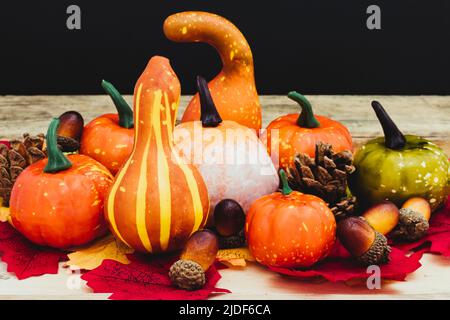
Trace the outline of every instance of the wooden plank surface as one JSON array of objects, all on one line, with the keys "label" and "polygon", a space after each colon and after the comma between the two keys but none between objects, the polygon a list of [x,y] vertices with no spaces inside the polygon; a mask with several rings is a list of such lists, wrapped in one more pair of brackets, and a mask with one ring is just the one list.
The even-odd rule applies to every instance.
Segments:
[{"label": "wooden plank surface", "polygon": [[[370,106],[371,100],[377,100],[382,103],[404,133],[408,133],[420,135],[435,141],[443,147],[446,152],[450,155],[450,143],[448,137],[450,137],[450,96],[331,96],[308,96],[316,113],[328,116],[344,123],[349,129],[357,144],[381,133],[381,128]],[[51,118],[69,110],[78,110],[88,122],[102,113],[116,112],[110,98],[99,94],[98,96],[0,96],[0,139],[20,136],[24,132],[34,133],[45,132]],[[299,107],[285,96],[261,96],[261,103],[263,107],[263,127],[278,116],[287,113],[299,112]],[[182,96],[178,117],[181,116],[190,97]],[[131,103],[131,96],[124,97]]]},{"label": "wooden plank surface", "polygon": [[[229,289],[234,293],[225,295],[216,295],[213,299],[450,299],[450,259],[427,254],[421,260],[423,267],[408,277],[406,282],[383,282],[381,290],[370,290],[362,283],[350,286],[343,283],[336,284],[294,280],[269,272],[262,266],[252,263],[248,268],[240,270],[228,269],[221,271],[222,278],[217,286]],[[370,101],[375,99],[381,102],[404,132],[424,136],[436,142],[450,155],[450,96],[308,96],[317,114],[322,114],[343,122],[350,130],[357,144],[381,133],[381,129],[370,106]],[[66,110],[78,110],[87,122],[101,114],[116,111],[108,96],[3,96],[0,99],[0,139],[18,137],[24,132],[37,133],[45,131],[51,117],[57,116]],[[105,299],[108,294],[90,294],[90,290],[77,275],[62,267],[57,275],[46,275],[19,281],[13,275],[6,273],[4,264],[0,264],[0,299]],[[261,96],[263,108],[263,127],[278,116],[287,113],[298,112],[298,106],[284,96]],[[184,96],[181,101],[179,115],[181,115],[190,97]],[[131,96],[126,96],[127,101],[131,101]]]}]

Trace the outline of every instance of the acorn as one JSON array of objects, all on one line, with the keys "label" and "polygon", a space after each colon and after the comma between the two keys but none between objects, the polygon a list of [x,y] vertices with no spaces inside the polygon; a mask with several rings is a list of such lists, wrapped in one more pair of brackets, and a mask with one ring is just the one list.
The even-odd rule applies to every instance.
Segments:
[{"label": "acorn", "polygon": [[339,239],[342,244],[356,260],[359,264],[367,266],[370,265],[387,263],[389,260],[389,254],[392,249],[388,246],[386,237],[374,229],[364,218],[358,217],[349,217],[339,222],[337,226],[337,234]]},{"label": "acorn", "polygon": [[226,249],[239,248],[245,246],[246,242],[245,234],[245,230],[243,227],[237,234],[226,237],[219,235],[218,234],[219,248],[222,249]]},{"label": "acorn", "polygon": [[215,229],[218,235],[219,245],[220,248],[225,249],[242,247],[245,243],[245,233],[244,229],[246,217],[244,210],[237,201],[230,199],[223,199],[215,205],[214,214],[214,221]]},{"label": "acorn", "polygon": [[194,232],[187,242],[179,260],[172,265],[169,271],[169,276],[172,281],[177,287],[187,290],[196,290],[202,288],[205,284],[206,280],[205,273],[214,262],[216,258],[218,250],[218,240],[215,234],[209,230],[206,229]]},{"label": "acorn", "polygon": [[427,200],[419,197],[414,197],[405,202],[399,212],[399,223],[393,231],[392,236],[400,240],[413,241],[417,240],[426,235],[429,229],[429,219],[431,215],[431,207]]},{"label": "acorn", "polygon": [[237,234],[244,228],[246,217],[244,211],[238,202],[234,200],[230,199],[224,199],[217,203],[214,210],[214,223],[217,231],[220,236],[226,237],[231,236]]},{"label": "acorn", "polygon": [[362,215],[366,220],[375,230],[384,235],[388,234],[391,231],[395,228],[398,223],[399,219],[399,211],[396,205],[389,201],[384,201],[371,207],[365,211]]},{"label": "acorn", "polygon": [[84,120],[80,113],[73,111],[69,111],[64,113],[59,116],[60,124],[57,130],[57,140],[58,144],[63,152],[74,152],[78,150],[80,146],[80,141],[84,126]]}]

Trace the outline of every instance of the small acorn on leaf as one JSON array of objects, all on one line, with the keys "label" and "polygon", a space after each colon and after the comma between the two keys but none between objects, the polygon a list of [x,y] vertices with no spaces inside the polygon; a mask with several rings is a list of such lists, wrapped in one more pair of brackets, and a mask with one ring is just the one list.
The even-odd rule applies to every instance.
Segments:
[{"label": "small acorn on leaf", "polygon": [[57,141],[63,152],[72,152],[77,151],[80,147],[80,142],[84,126],[84,120],[80,113],[73,111],[69,111],[64,113],[59,116],[60,124],[57,131]]},{"label": "small acorn on leaf", "polygon": [[366,220],[375,230],[384,235],[386,235],[396,227],[399,221],[399,211],[396,205],[389,201],[384,201],[371,207],[367,210],[362,215]]},{"label": "small acorn on leaf", "polygon": [[189,290],[196,290],[202,288],[206,283],[205,273],[214,262],[218,251],[218,240],[215,234],[209,230],[206,229],[197,231],[191,235],[181,255],[179,260],[172,265],[169,271],[169,277],[176,286],[182,289]]},{"label": "small acorn on leaf", "polygon": [[337,234],[339,239],[342,244],[356,260],[356,261],[362,265],[370,265],[387,263],[389,260],[389,254],[392,249],[388,246],[386,237],[377,231],[364,219],[360,217],[349,217],[339,222],[337,226]]},{"label": "small acorn on leaf", "polygon": [[429,227],[429,221],[431,214],[431,208],[427,200],[419,197],[414,197],[407,200],[399,211],[399,223],[393,231],[392,236],[401,240],[414,241],[421,238],[427,234]]},{"label": "small acorn on leaf", "polygon": [[235,248],[243,246],[245,243],[245,233],[244,229],[246,218],[244,210],[237,201],[230,199],[223,199],[215,206],[214,213],[214,223],[216,231],[218,235],[219,244],[220,248]]}]

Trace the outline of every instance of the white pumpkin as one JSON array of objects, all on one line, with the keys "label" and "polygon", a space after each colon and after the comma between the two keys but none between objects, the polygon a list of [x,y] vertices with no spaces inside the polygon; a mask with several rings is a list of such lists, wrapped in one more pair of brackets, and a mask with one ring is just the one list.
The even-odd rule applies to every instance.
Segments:
[{"label": "white pumpkin", "polygon": [[223,199],[232,199],[238,202],[246,213],[253,201],[262,196],[277,191],[279,184],[279,179],[276,170],[266,149],[253,130],[232,121],[222,120],[216,110],[208,89],[206,81],[199,77],[197,83],[201,99],[201,114],[202,121],[194,121],[182,123],[175,128],[174,133],[175,148],[185,161],[196,165],[201,173],[208,190],[211,208],[210,221],[216,204]]}]

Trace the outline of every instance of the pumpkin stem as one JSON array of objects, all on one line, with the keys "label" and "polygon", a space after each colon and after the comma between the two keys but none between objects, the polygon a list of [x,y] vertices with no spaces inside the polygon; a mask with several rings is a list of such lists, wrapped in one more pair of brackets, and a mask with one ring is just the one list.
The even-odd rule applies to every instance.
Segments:
[{"label": "pumpkin stem", "polygon": [[196,82],[199,95],[200,99],[201,111],[201,119],[203,127],[216,127],[223,121],[219,114],[213,100],[207,83],[205,79],[201,76],[197,76]]},{"label": "pumpkin stem", "polygon": [[302,110],[297,120],[297,125],[301,127],[308,128],[316,128],[320,126],[320,125],[319,121],[315,118],[310,102],[302,95],[295,91],[292,91],[288,93],[288,97],[294,101],[295,101],[301,106]]},{"label": "pumpkin stem", "polygon": [[118,113],[119,119],[119,123],[120,127],[129,129],[134,127],[133,111],[123,97],[113,85],[109,81],[102,80],[102,86],[106,93],[110,96],[116,107]]},{"label": "pumpkin stem", "polygon": [[69,160],[58,147],[57,142],[57,137],[56,133],[60,122],[59,118],[53,118],[49,125],[46,138],[48,161],[44,169],[44,173],[54,173],[65,170],[71,167],[72,163]]},{"label": "pumpkin stem", "polygon": [[286,174],[284,170],[280,168],[279,173],[282,185],[282,194],[284,195],[288,195],[293,191],[290,187],[288,183]]},{"label": "pumpkin stem", "polygon": [[390,149],[401,149],[405,146],[406,142],[406,138],[404,136],[382,106],[378,101],[372,101],[371,104],[381,125],[382,126],[385,138],[385,146]]}]

